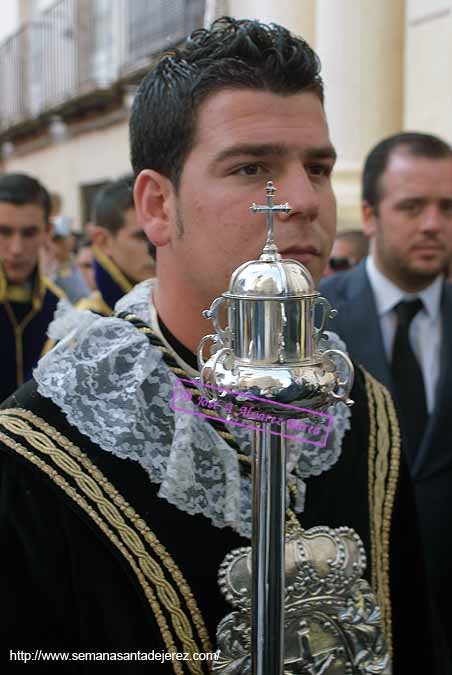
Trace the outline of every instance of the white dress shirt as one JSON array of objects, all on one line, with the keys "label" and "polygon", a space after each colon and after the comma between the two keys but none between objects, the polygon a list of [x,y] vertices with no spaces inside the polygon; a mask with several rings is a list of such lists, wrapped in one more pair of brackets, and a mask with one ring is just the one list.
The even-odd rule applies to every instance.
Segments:
[{"label": "white dress shirt", "polygon": [[412,348],[420,364],[424,380],[427,407],[429,414],[434,410],[435,398],[440,371],[440,352],[442,332],[440,307],[443,282],[443,276],[439,276],[425,289],[417,293],[408,293],[402,290],[381,273],[371,255],[366,259],[366,268],[369,280],[374,294],[384,347],[389,362],[390,362],[397,324],[397,319],[394,308],[401,300],[413,300],[420,297],[424,306],[417,314],[411,322],[409,336]]}]

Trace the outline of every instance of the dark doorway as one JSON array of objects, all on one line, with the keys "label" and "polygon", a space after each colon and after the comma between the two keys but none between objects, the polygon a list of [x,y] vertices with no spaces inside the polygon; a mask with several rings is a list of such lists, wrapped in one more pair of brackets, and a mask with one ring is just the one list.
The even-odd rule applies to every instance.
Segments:
[{"label": "dark doorway", "polygon": [[103,181],[101,182],[93,183],[80,186],[81,208],[81,222],[82,230],[85,230],[86,225],[91,219],[92,209],[95,197],[98,191],[106,185],[109,181]]}]

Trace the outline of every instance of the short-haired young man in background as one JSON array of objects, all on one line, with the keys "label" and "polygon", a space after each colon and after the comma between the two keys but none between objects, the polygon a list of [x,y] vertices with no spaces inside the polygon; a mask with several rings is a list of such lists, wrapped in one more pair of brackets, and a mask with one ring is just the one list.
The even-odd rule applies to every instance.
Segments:
[{"label": "short-haired young man in background", "polygon": [[133,198],[133,176],[124,176],[107,184],[96,194],[93,210],[93,222],[89,232],[93,246],[93,269],[97,289],[91,296],[80,301],[77,305],[77,309],[89,309],[106,316],[111,314],[116,303],[122,296],[130,291],[136,283],[154,276],[155,270],[154,248],[137,222]]},{"label": "short-haired young man in background", "polygon": [[4,400],[24,382],[31,377],[33,368],[42,354],[47,340],[47,327],[52,320],[57,303],[63,292],[40,273],[38,263],[39,253],[52,227],[49,220],[50,200],[48,192],[36,179],[24,174],[5,174],[0,177],[0,359],[1,366],[0,387],[0,401]]}]

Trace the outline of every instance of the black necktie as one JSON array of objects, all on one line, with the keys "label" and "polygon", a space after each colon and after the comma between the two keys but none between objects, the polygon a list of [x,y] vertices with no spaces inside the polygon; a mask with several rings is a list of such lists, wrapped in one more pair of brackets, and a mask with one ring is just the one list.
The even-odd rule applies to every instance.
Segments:
[{"label": "black necktie", "polygon": [[392,354],[391,369],[399,412],[403,443],[408,453],[409,460],[413,460],[421,441],[428,418],[423,375],[418,361],[412,349],[409,337],[409,327],[416,314],[424,307],[420,298],[412,301],[401,301],[394,309],[397,316],[397,325]]}]

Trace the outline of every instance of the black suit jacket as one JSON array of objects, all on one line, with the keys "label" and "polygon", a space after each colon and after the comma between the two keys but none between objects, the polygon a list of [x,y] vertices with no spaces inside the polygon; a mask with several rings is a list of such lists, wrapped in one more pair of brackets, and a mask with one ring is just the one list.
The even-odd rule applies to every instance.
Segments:
[{"label": "black suit jacket", "polygon": [[[441,608],[441,619],[448,650],[452,653],[452,621],[450,608],[452,604],[452,349],[452,284],[444,283],[441,302],[442,337],[441,350],[437,357],[440,362],[440,377],[436,393],[435,408],[420,444],[416,458],[409,463],[409,470],[413,481],[418,507],[426,561],[433,593],[437,606]],[[318,288],[338,312],[338,316],[329,322],[327,328],[337,333],[345,342],[352,358],[363,366],[394,394],[394,389],[388,360],[385,353],[375,300],[364,261],[350,270],[323,280]]]},{"label": "black suit jacket", "polygon": [[[320,291],[338,311],[338,315],[327,327],[337,333],[346,343],[352,358],[360,363],[394,394],[394,388],[390,372],[389,363],[385,353],[375,300],[366,271],[365,263],[362,262],[351,270],[324,280],[320,283]],[[441,304],[442,328],[442,341],[441,352],[438,356],[441,374],[436,394],[436,405],[421,443],[416,459],[410,466],[411,475],[416,480],[423,480],[439,472],[452,471],[452,426],[446,424],[447,418],[452,412],[452,284],[444,283]]]}]

